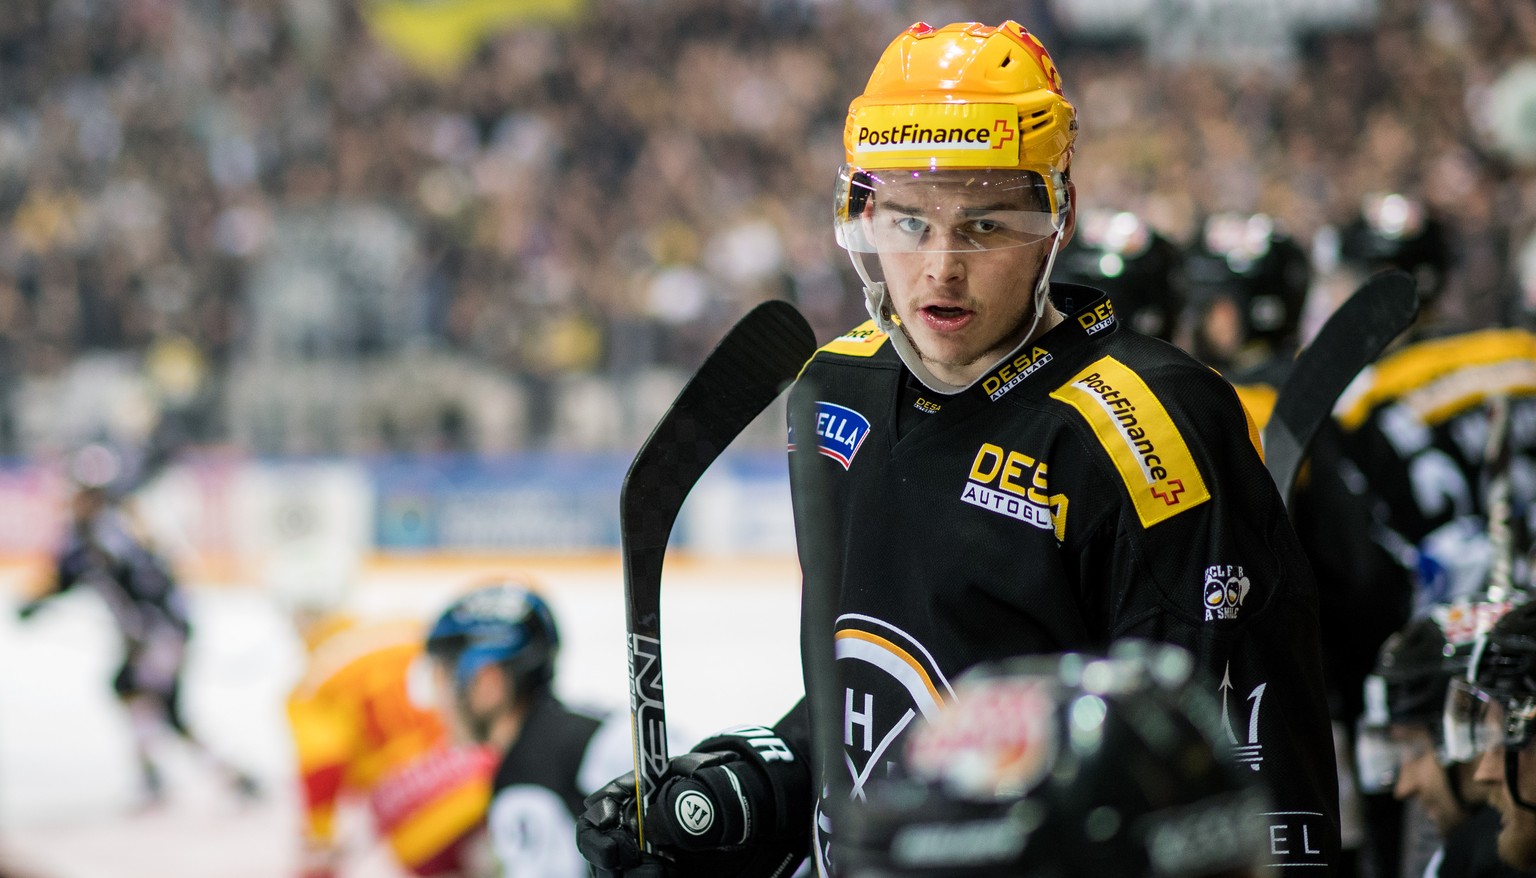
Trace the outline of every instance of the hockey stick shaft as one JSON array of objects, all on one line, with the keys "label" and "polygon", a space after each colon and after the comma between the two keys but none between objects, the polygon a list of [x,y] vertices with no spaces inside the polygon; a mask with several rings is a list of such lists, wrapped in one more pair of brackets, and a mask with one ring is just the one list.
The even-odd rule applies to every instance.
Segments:
[{"label": "hockey stick shaft", "polygon": [[815,336],[801,314],[786,302],[772,301],[759,305],[743,317],[716,346],[680,392],[641,447],[626,474],[620,497],[621,558],[625,590],[631,718],[642,847],[645,808],[649,805],[668,761],[661,649],[661,578],[665,553],[674,523],[689,492],[720,453],[777,398],[815,351]]},{"label": "hockey stick shaft", "polygon": [[827,524],[835,520],[827,506],[831,501],[825,461],[816,451],[817,388],[804,378],[790,397],[788,416],[792,436],[798,438],[789,456],[797,543],[802,561],[802,653],[817,789],[821,794],[822,806],[833,827],[838,825],[847,800],[845,791],[832,781],[843,773],[842,744],[843,708],[836,664],[836,627],[839,598],[838,569],[839,550]]},{"label": "hockey stick shaft", "polygon": [[1270,418],[1262,431],[1266,466],[1287,503],[1301,463],[1318,428],[1329,417],[1340,396],[1361,371],[1371,364],[1390,343],[1411,325],[1418,312],[1418,298],[1412,278],[1402,271],[1387,271],[1374,275],[1333,313],[1310,344],[1299,355],[1278,395]]},{"label": "hockey stick shaft", "polygon": [[1485,453],[1485,464],[1488,469],[1487,498],[1487,532],[1492,555],[1486,590],[1490,599],[1496,601],[1509,599],[1514,585],[1514,550],[1511,481],[1512,456],[1510,447],[1511,399],[1507,394],[1501,394],[1490,399],[1490,431]]}]

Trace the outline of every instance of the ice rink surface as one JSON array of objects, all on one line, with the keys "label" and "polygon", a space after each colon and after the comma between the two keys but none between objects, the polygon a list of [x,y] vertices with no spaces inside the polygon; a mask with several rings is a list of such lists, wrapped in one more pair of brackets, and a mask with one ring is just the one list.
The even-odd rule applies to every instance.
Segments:
[{"label": "ice rink surface", "polygon": [[[14,575],[0,594],[0,855],[35,878],[283,878],[295,874],[295,841],[300,819],[282,701],[303,667],[302,648],[275,600],[256,589],[223,586],[190,588],[194,629],[183,702],[190,727],[219,755],[256,775],[265,791],[256,802],[241,802],[221,781],[214,767],[172,738],[161,744],[168,792],[164,805],[140,807],[127,717],[110,693],[119,650],[106,608],[88,593],[60,598],[23,625],[12,610],[23,587]],[[663,653],[669,722],[685,741],[742,722],[772,722],[800,696],[798,568],[792,558],[669,558],[663,584]],[[569,703],[627,712],[622,578],[616,556],[492,562],[448,561],[374,564],[350,595],[351,608],[362,618],[432,617],[455,592],[496,574],[526,573],[537,581],[557,612],[563,639],[557,690]],[[345,826],[355,849],[341,878],[394,878],[396,872],[359,822]]]}]

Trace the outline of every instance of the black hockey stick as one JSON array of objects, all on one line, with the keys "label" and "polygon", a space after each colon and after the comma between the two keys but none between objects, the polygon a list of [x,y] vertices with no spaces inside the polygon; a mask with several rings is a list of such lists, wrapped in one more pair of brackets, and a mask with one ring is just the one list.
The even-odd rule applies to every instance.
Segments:
[{"label": "black hockey stick", "polygon": [[1331,414],[1337,400],[1354,378],[1380,355],[1387,345],[1411,325],[1420,307],[1414,281],[1407,273],[1393,270],[1375,274],[1332,314],[1314,339],[1298,356],[1286,381],[1280,389],[1271,416],[1262,432],[1266,466],[1287,503],[1301,462],[1316,431]]},{"label": "black hockey stick", "polygon": [[626,603],[631,712],[641,843],[644,847],[643,816],[668,761],[660,639],[660,589],[664,555],[674,523],[688,493],[722,451],[777,398],[815,351],[815,336],[801,314],[785,301],[768,301],[751,310],[720,341],[678,395],[639,450],[626,475],[620,494],[621,551]]}]

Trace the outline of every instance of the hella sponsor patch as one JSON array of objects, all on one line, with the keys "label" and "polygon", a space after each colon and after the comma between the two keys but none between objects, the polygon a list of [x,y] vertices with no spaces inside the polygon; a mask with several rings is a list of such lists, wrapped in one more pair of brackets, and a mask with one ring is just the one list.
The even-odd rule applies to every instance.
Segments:
[{"label": "hella sponsor patch", "polygon": [[1204,617],[1206,621],[1235,619],[1251,587],[1251,583],[1241,566],[1227,565],[1213,565],[1206,568],[1204,576],[1203,597]]},{"label": "hella sponsor patch", "polygon": [[[817,401],[816,433],[818,453],[838,461],[846,471],[870,432],[870,423],[866,417],[853,409],[826,401]],[[797,449],[797,438],[792,428],[789,435],[789,451]]]}]

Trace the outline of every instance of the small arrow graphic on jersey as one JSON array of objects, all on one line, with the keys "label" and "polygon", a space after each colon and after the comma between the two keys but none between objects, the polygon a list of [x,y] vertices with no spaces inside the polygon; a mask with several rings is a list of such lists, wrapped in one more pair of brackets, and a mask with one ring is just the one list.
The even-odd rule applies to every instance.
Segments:
[{"label": "small arrow graphic on jersey", "polygon": [[1231,724],[1228,708],[1228,693],[1232,686],[1230,679],[1230,664],[1228,663],[1224,668],[1223,678],[1220,685],[1222,696],[1222,719],[1223,727],[1231,743],[1235,746],[1239,743]]}]

